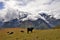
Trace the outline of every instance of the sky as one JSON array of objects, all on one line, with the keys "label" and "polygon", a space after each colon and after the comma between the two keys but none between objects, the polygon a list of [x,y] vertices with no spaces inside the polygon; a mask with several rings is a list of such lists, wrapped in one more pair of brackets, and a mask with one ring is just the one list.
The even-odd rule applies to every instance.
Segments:
[{"label": "sky", "polygon": [[[27,18],[30,18],[33,19],[34,17],[36,20],[37,18],[35,18],[36,16],[40,16],[38,15],[39,13],[43,12],[47,14],[52,15],[57,19],[60,19],[60,0],[0,0],[0,18],[4,18],[7,19],[10,18],[11,19],[12,16],[13,18],[17,17],[17,11],[16,10],[18,10],[18,11],[29,12],[27,14],[31,13],[31,15],[29,15]],[[6,16],[8,14],[9,17],[6,17]],[[16,14],[14,15],[14,11]],[[13,15],[14,15],[14,16]],[[33,17],[32,17],[33,16]]]},{"label": "sky", "polygon": [[0,2],[0,9],[4,9],[4,5],[3,2]]}]

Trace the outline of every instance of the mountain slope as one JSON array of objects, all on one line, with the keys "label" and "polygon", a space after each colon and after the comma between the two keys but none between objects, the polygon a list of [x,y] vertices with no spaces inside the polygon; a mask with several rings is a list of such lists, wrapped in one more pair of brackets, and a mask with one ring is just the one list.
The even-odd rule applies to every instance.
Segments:
[{"label": "mountain slope", "polygon": [[1,26],[4,28],[10,28],[17,27],[21,24],[20,23],[18,19],[13,19],[15,20],[11,20],[7,22],[3,22],[5,23]]}]

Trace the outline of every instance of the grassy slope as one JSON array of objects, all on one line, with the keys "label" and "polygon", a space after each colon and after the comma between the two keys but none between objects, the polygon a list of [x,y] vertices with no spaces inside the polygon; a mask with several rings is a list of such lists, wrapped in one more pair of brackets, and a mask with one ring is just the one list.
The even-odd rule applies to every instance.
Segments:
[{"label": "grassy slope", "polygon": [[[33,33],[31,33],[27,34],[26,29],[19,28],[21,29],[17,28],[9,28],[1,30],[0,31],[0,40],[60,40],[60,29],[55,29],[43,30],[33,30]],[[9,32],[13,31],[15,33],[10,35],[8,33],[7,35],[8,30]],[[24,33],[21,33],[20,30],[24,30]]]}]

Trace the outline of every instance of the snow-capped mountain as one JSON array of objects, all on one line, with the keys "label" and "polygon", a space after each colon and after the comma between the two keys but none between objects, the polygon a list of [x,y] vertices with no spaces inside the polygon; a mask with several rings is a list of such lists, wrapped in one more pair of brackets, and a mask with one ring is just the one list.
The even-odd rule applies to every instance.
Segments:
[{"label": "snow-capped mountain", "polygon": [[50,28],[50,25],[45,22],[44,20],[40,19],[38,19],[34,21],[29,20],[23,21],[19,21],[18,19],[14,19],[7,22],[4,22],[4,25],[3,23],[2,28],[8,28],[21,27],[25,27],[23,28],[29,27],[33,27],[37,29],[46,29]]},{"label": "snow-capped mountain", "polygon": [[[12,28],[12,27],[33,27],[37,29],[47,29],[60,24],[60,20],[53,17],[51,17],[51,15],[49,15],[43,12],[43,13],[39,13],[39,15],[38,16],[35,16],[35,18],[34,17],[33,15],[32,18],[28,16],[31,15],[31,14],[28,13],[29,12],[17,11],[17,12],[12,12],[12,13],[17,13],[18,15],[17,17],[16,14],[14,15],[14,14],[10,14],[10,13],[8,13],[6,14],[7,20],[9,18],[10,20],[9,21],[5,21],[5,19],[3,19],[2,21],[0,21],[0,28]],[[22,13],[24,13],[22,14]],[[13,15],[11,16],[11,15]],[[10,14],[10,15],[9,14]],[[16,16],[16,17],[15,16]],[[14,17],[15,17],[15,18]],[[35,19],[36,18],[36,19]]]},{"label": "snow-capped mountain", "polygon": [[17,27],[21,24],[20,23],[18,19],[14,19],[7,22],[3,22],[5,23],[1,26],[4,28],[10,28]]},{"label": "snow-capped mountain", "polygon": [[42,16],[45,18],[46,18],[47,21],[49,21],[49,23],[55,26],[60,24],[60,19],[57,19],[52,16],[53,17],[49,17],[52,15],[48,15],[45,13],[39,14]]},{"label": "snow-capped mountain", "polygon": [[[12,28],[12,25],[16,26],[18,24],[22,25],[25,21],[29,21],[29,23],[27,22],[29,25],[31,20],[32,21],[31,23],[35,25],[34,28],[36,25],[40,25],[40,24],[42,25],[41,23],[43,23],[44,25],[47,25],[49,29],[49,28],[57,25],[60,24],[60,6],[59,5],[60,5],[60,1],[59,0],[2,0],[0,1],[0,27],[4,27],[5,24],[7,26],[7,23],[9,27],[11,25]],[[40,21],[43,21],[43,22],[39,23]],[[39,26],[38,28],[42,26]],[[22,21],[23,23],[21,24]],[[14,20],[16,20],[16,22]],[[18,21],[19,23],[17,23]],[[36,22],[38,23],[36,24]],[[16,25],[15,23],[17,23]],[[14,24],[11,23],[14,23]],[[17,20],[16,19],[17,19]],[[30,21],[29,20],[30,20]],[[33,22],[34,21],[34,22]],[[27,25],[27,24],[26,24]]]}]

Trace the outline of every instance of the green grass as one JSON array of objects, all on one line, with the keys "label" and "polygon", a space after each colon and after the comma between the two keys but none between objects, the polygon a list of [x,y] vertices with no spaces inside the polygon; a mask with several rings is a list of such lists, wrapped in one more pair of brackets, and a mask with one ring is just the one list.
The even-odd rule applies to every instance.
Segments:
[{"label": "green grass", "polygon": [[[4,29],[0,30],[0,40],[60,40],[60,29],[55,29],[43,30],[33,30],[33,32],[28,34],[27,35],[26,29],[18,28],[6,28],[8,29]],[[14,32],[14,33],[10,35],[6,32],[10,31],[8,32]],[[24,33],[23,33],[19,31],[24,30]]]}]

